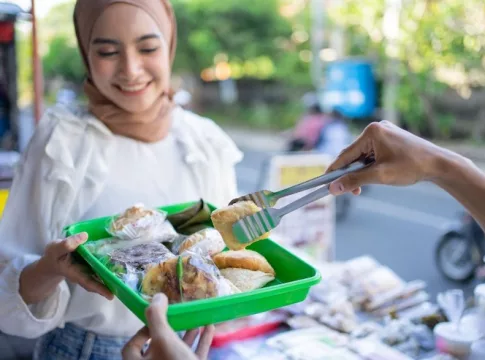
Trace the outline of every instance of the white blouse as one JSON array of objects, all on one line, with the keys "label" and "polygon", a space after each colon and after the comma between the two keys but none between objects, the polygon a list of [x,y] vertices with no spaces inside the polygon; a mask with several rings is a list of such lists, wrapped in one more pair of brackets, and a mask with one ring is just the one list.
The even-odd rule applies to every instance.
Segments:
[{"label": "white blouse", "polygon": [[19,295],[19,277],[23,268],[40,257],[46,244],[63,236],[62,228],[77,221],[115,214],[140,201],[150,207],[202,199],[221,207],[237,195],[234,166],[243,156],[225,133],[211,121],[179,108],[173,112],[173,124],[169,137],[156,143],[148,144],[112,134],[101,122],[85,112],[74,113],[58,107],[47,112],[41,121],[19,166],[0,225],[0,330],[11,335],[34,338],[68,322],[100,334],[116,336],[132,336],[143,324],[118,300],[109,301],[96,294],[89,293],[77,285],[62,282],[52,296],[38,304],[27,306]]}]

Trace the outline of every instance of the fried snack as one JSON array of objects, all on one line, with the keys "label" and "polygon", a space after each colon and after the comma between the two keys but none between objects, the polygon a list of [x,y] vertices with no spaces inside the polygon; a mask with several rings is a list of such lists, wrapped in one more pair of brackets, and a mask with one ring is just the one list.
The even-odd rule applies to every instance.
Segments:
[{"label": "fried snack", "polygon": [[208,228],[195,233],[186,238],[181,244],[177,251],[178,254],[181,254],[189,250],[200,254],[204,256],[212,256],[223,251],[225,247],[225,244],[220,233],[216,229]]},{"label": "fried snack", "polygon": [[234,293],[230,283],[221,274],[217,267],[207,258],[195,253],[186,253],[176,258],[170,259],[151,268],[149,270],[143,278],[141,291],[146,295],[152,296],[157,293],[162,292],[166,294],[170,303],[175,303],[209,298],[226,295]]},{"label": "fried snack", "polygon": [[252,215],[261,210],[253,201],[242,201],[234,204],[214,211],[211,215],[211,219],[216,230],[219,231],[227,247],[232,250],[240,250],[245,248],[252,243],[268,238],[269,232],[249,243],[240,244],[233,235],[232,228],[233,224],[240,220],[241,218]]},{"label": "fried snack", "polygon": [[249,250],[242,250],[238,251],[229,251],[218,254],[213,257],[213,261],[220,270],[221,274],[243,292],[250,291],[264,287],[267,284],[275,279],[275,271],[266,259],[257,252]]},{"label": "fried snack", "polygon": [[264,272],[274,276],[275,275],[275,271],[266,259],[266,258],[257,252],[250,250],[242,250],[238,251],[228,251],[218,254],[213,257],[214,264],[220,269],[233,268],[238,268]]},{"label": "fried snack", "polygon": [[178,257],[176,257],[162,262],[151,267],[146,273],[143,278],[141,288],[142,293],[149,296],[153,296],[157,293],[164,293],[167,297],[170,303],[176,303],[181,301],[179,282],[177,274],[177,267]]}]

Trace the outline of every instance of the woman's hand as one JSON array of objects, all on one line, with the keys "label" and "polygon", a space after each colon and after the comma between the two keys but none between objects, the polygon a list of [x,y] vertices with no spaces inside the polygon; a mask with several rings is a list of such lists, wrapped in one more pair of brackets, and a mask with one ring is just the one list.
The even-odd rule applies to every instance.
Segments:
[{"label": "woman's hand", "polygon": [[[208,355],[214,334],[215,329],[212,325],[204,328],[196,350],[192,352],[191,348],[200,330],[191,330],[186,333],[183,339],[180,339],[172,329],[168,323],[166,315],[168,304],[167,297],[163,294],[158,294],[154,296],[151,304],[146,311],[146,317],[148,326],[142,329],[127,343],[122,352],[123,360],[155,360],[159,359],[182,360],[206,360]],[[151,339],[149,347],[147,351],[143,354],[143,349],[150,337]]]},{"label": "woman's hand", "polygon": [[398,127],[386,121],[381,122],[370,124],[356,140],[356,141],[343,151],[326,171],[329,172],[346,166],[360,158],[373,156],[375,160],[374,164],[363,170],[349,174],[333,182],[330,186],[330,192],[336,196],[346,192],[360,193],[360,187],[369,184],[410,185],[423,180],[431,180],[438,173],[437,159],[444,155],[445,150]]},{"label": "woman's hand", "polygon": [[105,286],[94,279],[90,270],[87,266],[75,262],[72,255],[78,246],[87,241],[88,235],[85,233],[80,233],[59,241],[55,241],[51,243],[46,247],[44,255],[37,261],[26,267],[22,272],[20,276],[20,293],[26,304],[34,304],[45,299],[53,293],[60,282],[65,279],[72,283],[78,284],[88,291],[100,294],[108,299],[113,299],[113,295]]}]

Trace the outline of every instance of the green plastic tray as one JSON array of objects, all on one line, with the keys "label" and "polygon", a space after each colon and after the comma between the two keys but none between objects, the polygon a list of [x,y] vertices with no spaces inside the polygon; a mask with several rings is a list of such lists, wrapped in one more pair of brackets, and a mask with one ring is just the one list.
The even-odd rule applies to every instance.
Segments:
[{"label": "green plastic tray", "polygon": [[[254,291],[239,294],[170,305],[168,311],[168,321],[175,331],[185,330],[222,322],[238,318],[268,311],[303,301],[307,296],[311,286],[318,284],[321,278],[319,273],[316,269],[276,243],[268,239],[254,243],[247,248],[262,254],[274,268],[276,273],[276,279],[265,287]],[[97,258],[88,251],[82,244],[77,250],[79,254],[90,266],[112,292],[116,296],[142,321],[146,324],[145,311],[149,303],[136,292],[126,285],[100,262]],[[90,242],[110,237],[104,228],[108,217],[81,222],[64,228],[67,236],[82,232],[88,232]],[[159,208],[170,214],[178,213],[195,204],[194,202],[161,207]],[[210,205],[212,211],[216,209]]]}]

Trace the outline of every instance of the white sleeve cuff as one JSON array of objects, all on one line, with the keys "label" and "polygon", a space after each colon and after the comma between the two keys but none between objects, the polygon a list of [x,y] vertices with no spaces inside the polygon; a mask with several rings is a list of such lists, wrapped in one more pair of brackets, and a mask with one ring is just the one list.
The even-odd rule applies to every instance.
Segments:
[{"label": "white sleeve cuff", "polygon": [[0,302],[2,305],[0,309],[0,330],[8,334],[28,338],[35,338],[41,336],[60,325],[65,313],[70,295],[70,291],[65,281],[60,283],[53,294],[43,301],[33,305],[27,305],[19,294],[19,282],[20,274],[26,266],[37,260],[40,257],[36,255],[27,255],[16,258],[11,262],[1,271],[0,278]]}]

